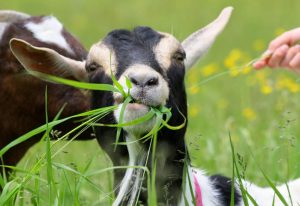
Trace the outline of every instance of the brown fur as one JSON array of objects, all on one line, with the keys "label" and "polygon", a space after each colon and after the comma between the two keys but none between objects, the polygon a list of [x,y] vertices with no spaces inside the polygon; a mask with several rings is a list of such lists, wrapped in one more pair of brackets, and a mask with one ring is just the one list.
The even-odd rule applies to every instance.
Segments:
[{"label": "brown fur", "polygon": [[[22,135],[45,123],[45,89],[47,84],[48,96],[48,110],[49,120],[53,119],[61,108],[66,104],[61,117],[69,116],[86,111],[90,108],[90,100],[88,96],[77,89],[66,86],[56,84],[46,83],[38,79],[27,74],[22,66],[14,56],[9,47],[9,41],[13,38],[17,38],[25,40],[36,46],[47,47],[55,50],[59,53],[67,57],[77,60],[84,60],[87,53],[83,46],[69,33],[64,29],[63,35],[75,53],[71,53],[55,45],[39,41],[33,37],[32,33],[24,28],[25,23],[31,21],[38,22],[43,17],[31,17],[31,18],[11,23],[6,29],[0,42],[0,149]],[[15,165],[24,155],[29,148],[40,139],[40,135],[32,138],[25,142],[11,149],[3,155],[3,163],[6,165]],[[68,122],[56,128],[57,129],[65,132],[76,126],[75,122]],[[79,139],[91,139],[90,131],[80,135]]]}]

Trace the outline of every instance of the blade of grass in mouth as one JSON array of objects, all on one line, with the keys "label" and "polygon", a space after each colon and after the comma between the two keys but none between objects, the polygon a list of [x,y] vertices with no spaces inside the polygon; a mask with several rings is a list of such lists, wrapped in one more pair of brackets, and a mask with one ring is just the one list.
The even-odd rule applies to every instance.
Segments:
[{"label": "blade of grass in mouth", "polygon": [[74,80],[67,79],[51,75],[34,71],[35,72],[31,71],[30,74],[39,78],[43,80],[50,81],[50,82],[62,84],[78,88],[82,89],[95,90],[105,91],[120,92],[117,88],[112,85],[108,84],[89,83],[76,81]]}]

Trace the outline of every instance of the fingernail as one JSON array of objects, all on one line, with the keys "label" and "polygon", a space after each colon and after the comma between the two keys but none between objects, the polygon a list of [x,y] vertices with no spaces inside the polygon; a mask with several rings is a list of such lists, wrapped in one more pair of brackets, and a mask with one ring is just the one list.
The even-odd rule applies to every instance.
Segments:
[{"label": "fingernail", "polygon": [[267,50],[262,54],[261,58],[264,59],[271,57],[273,53],[273,51]]},{"label": "fingernail", "polygon": [[262,63],[261,61],[256,61],[258,62],[254,62],[253,65],[254,68],[257,69],[261,68],[263,64]]}]

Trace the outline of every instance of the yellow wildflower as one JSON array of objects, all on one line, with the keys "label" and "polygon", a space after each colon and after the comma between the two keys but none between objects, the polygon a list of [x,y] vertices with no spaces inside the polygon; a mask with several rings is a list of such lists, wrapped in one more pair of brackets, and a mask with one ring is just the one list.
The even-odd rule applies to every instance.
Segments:
[{"label": "yellow wildflower", "polygon": [[254,120],[256,118],[256,114],[254,110],[249,107],[245,108],[244,108],[242,113],[244,117],[248,120]]},{"label": "yellow wildflower", "polygon": [[300,89],[298,84],[294,83],[290,84],[288,89],[289,89],[290,92],[295,93],[299,92]]},{"label": "yellow wildflower", "polygon": [[267,95],[271,93],[272,93],[273,89],[270,85],[262,85],[261,87],[261,91],[262,93]]},{"label": "yellow wildflower", "polygon": [[297,83],[293,80],[288,78],[284,78],[282,77],[278,80],[277,80],[276,84],[276,88],[280,90],[281,89],[286,89],[291,92],[294,93],[296,93],[300,91],[300,87],[298,83]]},{"label": "yellow wildflower", "polygon": [[230,70],[230,73],[229,74],[234,77],[240,74],[248,74],[251,70],[250,66],[248,66],[250,59],[247,53],[245,53],[238,49],[233,49],[229,54],[224,61],[224,65]]},{"label": "yellow wildflower", "polygon": [[216,73],[219,69],[218,65],[216,63],[213,63],[209,64],[203,67],[201,71],[202,76],[206,77],[211,76],[211,75]]},{"label": "yellow wildflower", "polygon": [[225,60],[224,63],[225,66],[230,69],[231,68],[235,67],[238,60],[241,58],[242,54],[241,50],[237,49],[233,49],[229,54]]}]

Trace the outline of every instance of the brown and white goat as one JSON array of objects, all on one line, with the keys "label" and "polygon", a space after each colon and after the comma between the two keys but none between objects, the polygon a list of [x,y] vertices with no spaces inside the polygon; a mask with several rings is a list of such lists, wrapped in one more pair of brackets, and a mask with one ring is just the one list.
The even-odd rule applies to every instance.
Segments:
[{"label": "brown and white goat", "polygon": [[[54,74],[60,74],[66,71],[74,71],[74,78],[81,79],[76,74],[86,69],[89,81],[93,83],[105,83],[112,84],[111,71],[126,90],[126,77],[132,82],[132,88],[128,90],[133,100],[125,107],[123,121],[129,122],[145,115],[152,107],[165,106],[172,109],[172,116],[169,123],[175,125],[181,124],[187,116],[187,105],[184,81],[185,71],[193,65],[208,49],[216,37],[223,29],[227,23],[231,14],[232,8],[226,8],[214,22],[206,27],[194,33],[181,43],[170,34],[158,32],[148,27],[138,27],[131,31],[127,30],[115,30],[111,32],[101,41],[92,46],[85,61],[81,64],[71,60],[48,48],[35,46],[26,41],[18,39],[11,39],[11,48],[14,54],[26,69],[45,72],[43,68],[51,68]],[[157,162],[156,168],[151,168],[151,161],[147,161],[148,150],[151,143],[149,141],[143,142],[138,140],[155,126],[155,117],[147,121],[136,125],[125,127],[120,141],[129,142],[126,146],[118,145],[114,151],[116,129],[109,127],[100,127],[96,130],[98,142],[110,156],[115,165],[119,165],[125,162],[131,166],[146,166],[151,170],[156,169],[156,194],[158,205],[193,205],[192,196],[195,196],[197,206],[213,206],[230,205],[231,182],[228,178],[221,176],[206,176],[201,170],[188,166],[187,170],[192,182],[191,187],[187,186],[183,188],[183,160],[186,154],[184,139],[186,127],[176,131],[163,128],[158,134],[155,158]],[[115,171],[115,181],[116,185],[120,184],[114,205],[135,205],[139,202],[147,206],[147,192],[142,189],[144,184],[143,171],[138,167],[130,167],[125,172]],[[117,104],[118,109],[105,117],[101,122],[110,124],[117,123],[120,118],[121,108],[123,104],[121,95],[112,92],[94,91],[92,95],[92,107],[97,108]],[[248,192],[262,205],[273,199],[274,194],[271,189],[264,189],[250,184]],[[299,202],[299,180],[289,184],[290,194],[285,187],[279,187],[283,195],[288,199],[290,195],[295,204]],[[244,205],[240,192],[240,188],[236,185],[234,189],[235,205]],[[51,66],[49,67],[40,67],[39,63]],[[275,198],[275,205],[280,204],[279,200]],[[74,70],[69,68],[79,68]]]},{"label": "brown and white goat", "polygon": [[[61,117],[70,116],[90,109],[90,101],[87,95],[78,89],[62,85],[47,83],[27,74],[23,66],[16,58],[13,54],[10,48],[9,41],[13,38],[21,39],[28,42],[33,45],[48,48],[61,54],[65,60],[74,63],[72,67],[66,69],[61,73],[55,74],[69,78],[74,78],[72,73],[83,65],[82,61],[85,60],[87,53],[83,46],[70,33],[65,30],[60,22],[55,17],[49,16],[32,17],[26,14],[13,11],[0,11],[0,147],[1,149],[20,136],[45,123],[45,90],[47,85],[48,95],[48,110],[49,120],[53,119],[57,114],[61,108],[65,105]],[[12,148],[3,155],[2,160],[4,165],[15,165],[23,156],[28,149],[39,140],[38,135]],[[33,58],[37,59],[36,66],[40,68],[43,72],[51,71],[55,73],[55,67],[61,66],[47,64],[48,56],[42,53],[36,52],[32,52],[25,58]],[[62,131],[68,131],[76,125],[71,121],[56,128]],[[85,133],[79,137],[85,139],[89,139],[91,134]],[[81,75],[81,71],[77,71],[77,79]],[[24,48],[26,51],[30,48]]]}]

